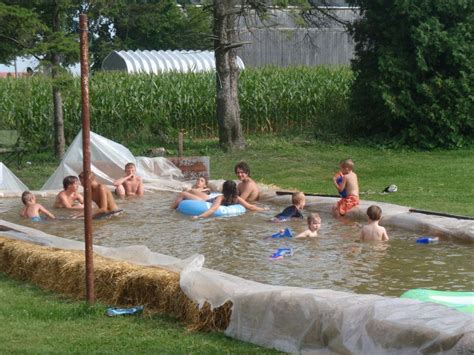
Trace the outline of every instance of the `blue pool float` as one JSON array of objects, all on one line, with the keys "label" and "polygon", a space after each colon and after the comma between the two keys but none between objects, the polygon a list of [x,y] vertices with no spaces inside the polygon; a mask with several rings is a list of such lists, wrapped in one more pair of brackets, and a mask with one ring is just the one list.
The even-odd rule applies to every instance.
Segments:
[{"label": "blue pool float", "polygon": [[292,256],[294,253],[293,248],[280,248],[276,250],[270,257],[271,260],[277,260],[282,259],[286,256]]},{"label": "blue pool float", "polygon": [[427,237],[421,237],[416,240],[416,243],[424,244],[428,244],[435,243],[439,242],[439,238],[437,237],[431,237],[425,236]]},{"label": "blue pool float", "polygon": [[291,238],[292,236],[292,234],[289,228],[285,228],[283,231],[283,229],[278,232],[279,233],[272,234],[271,238]]},{"label": "blue pool float", "polygon": [[[197,216],[203,213],[209,209],[212,205],[211,203],[201,200],[184,200],[179,203],[177,210],[186,215]],[[235,205],[223,206],[222,205],[214,212],[213,216],[217,217],[228,216],[233,216],[240,215],[246,212],[246,208],[239,204],[233,204]]]},{"label": "blue pool float", "polygon": [[[336,181],[337,185],[340,185],[342,183],[343,179],[342,173],[338,173],[337,176]],[[346,198],[347,196],[347,192],[345,188],[344,190],[340,191],[339,194],[342,198]]]}]

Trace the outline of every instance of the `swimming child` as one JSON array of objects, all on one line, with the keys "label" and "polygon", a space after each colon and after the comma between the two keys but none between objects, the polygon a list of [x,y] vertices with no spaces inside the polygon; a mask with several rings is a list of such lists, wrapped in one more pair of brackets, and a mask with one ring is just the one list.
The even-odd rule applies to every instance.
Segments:
[{"label": "swimming child", "polygon": [[209,199],[210,190],[207,185],[209,183],[205,177],[198,177],[196,181],[192,188],[186,190],[179,193],[178,197],[175,200],[172,206],[173,209],[176,209],[182,200],[203,200],[205,201]]},{"label": "swimming child", "polygon": [[388,241],[389,239],[385,227],[379,226],[379,222],[382,216],[382,211],[380,207],[376,205],[371,205],[367,210],[368,220],[368,224],[362,228],[360,240],[363,241]]},{"label": "swimming child", "polygon": [[251,202],[258,200],[260,192],[256,183],[250,176],[250,169],[247,163],[243,162],[236,163],[234,170],[236,175],[240,182],[237,186],[239,196],[246,201]]},{"label": "swimming child", "polygon": [[[110,216],[117,215],[123,211],[117,207],[113,196],[110,190],[108,190],[106,186],[97,182],[94,175],[91,171],[89,176],[91,189],[91,195],[92,200],[97,204],[98,209],[93,210],[92,215],[92,219],[99,219]],[[85,173],[82,171],[79,175],[80,182],[84,187],[85,181]],[[75,215],[75,218],[83,216],[83,210],[81,212]]]},{"label": "swimming child", "polygon": [[339,216],[343,216],[351,209],[359,204],[359,188],[357,175],[353,172],[354,164],[352,159],[345,159],[340,162],[340,171],[333,178],[333,182],[338,191],[341,195],[342,198],[339,200],[333,208],[334,213]]},{"label": "swimming child", "polygon": [[211,199],[207,200],[207,202],[211,202],[212,204],[210,208],[199,216],[193,216],[193,219],[204,218],[211,216],[220,206],[228,206],[236,204],[240,204],[247,209],[253,211],[260,211],[269,210],[266,208],[262,208],[249,203],[242,198],[238,194],[237,186],[235,182],[231,180],[226,180],[223,185],[222,191],[222,195],[217,196]]},{"label": "swimming child", "polygon": [[319,214],[317,213],[311,213],[307,218],[308,229],[301,233],[297,235],[296,236],[295,238],[316,237],[319,230],[321,226],[321,219]]},{"label": "swimming child", "polygon": [[77,192],[79,187],[79,181],[78,177],[74,176],[66,176],[63,180],[63,186],[64,190],[58,193],[55,200],[54,204],[54,208],[79,209],[83,209],[83,196]]},{"label": "swimming child", "polygon": [[135,164],[130,162],[125,165],[125,176],[113,182],[113,184],[116,188],[115,193],[118,197],[131,196],[143,196],[144,192],[144,188],[142,180],[139,176],[136,175],[136,168]]},{"label": "swimming child", "polygon": [[45,215],[49,218],[53,219],[56,217],[40,204],[36,202],[36,198],[34,194],[29,191],[24,191],[21,197],[23,204],[25,205],[21,211],[19,216],[26,218],[30,218],[32,221],[37,222],[42,220],[41,214]]},{"label": "swimming child", "polygon": [[302,219],[303,217],[301,212],[305,205],[305,197],[304,193],[300,192],[294,192],[292,195],[292,205],[286,208],[280,213],[275,216],[270,220],[273,222],[280,222],[287,221],[293,219]]}]

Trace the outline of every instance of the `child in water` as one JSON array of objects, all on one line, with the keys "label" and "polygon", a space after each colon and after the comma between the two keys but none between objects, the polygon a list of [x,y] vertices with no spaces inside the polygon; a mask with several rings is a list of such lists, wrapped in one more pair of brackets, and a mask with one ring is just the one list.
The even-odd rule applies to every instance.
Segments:
[{"label": "child in water", "polygon": [[207,202],[212,202],[211,206],[208,210],[197,216],[193,216],[193,219],[204,218],[211,216],[220,206],[228,206],[236,204],[240,204],[247,209],[253,211],[260,211],[269,210],[266,208],[262,208],[249,203],[239,196],[236,183],[232,180],[228,180],[224,182],[222,190],[222,194],[214,198],[207,200]]},{"label": "child in water", "polygon": [[293,219],[302,219],[303,217],[301,212],[305,205],[305,197],[304,193],[300,192],[296,192],[292,194],[292,205],[286,208],[280,213],[271,219],[272,222],[282,222],[287,221]]},{"label": "child in water", "polygon": [[25,205],[21,211],[19,216],[26,218],[30,218],[32,221],[37,222],[42,220],[40,213],[45,215],[49,218],[53,219],[56,217],[40,204],[36,202],[36,198],[34,194],[29,191],[24,191],[21,197],[23,204]]},{"label": "child in water", "polygon": [[301,233],[296,236],[295,238],[318,237],[317,236],[317,234],[321,226],[321,219],[319,214],[317,213],[311,213],[307,218],[308,229]]},{"label": "child in water", "polygon": [[192,188],[181,192],[175,200],[172,206],[173,209],[176,209],[182,200],[202,200],[206,201],[209,198],[210,190],[207,185],[209,183],[205,177],[199,177],[196,181]]},{"label": "child in water", "polygon": [[362,228],[360,240],[363,241],[388,241],[389,239],[385,227],[379,226],[379,222],[382,217],[382,211],[380,207],[375,205],[371,205],[367,210],[368,220],[368,224]]}]

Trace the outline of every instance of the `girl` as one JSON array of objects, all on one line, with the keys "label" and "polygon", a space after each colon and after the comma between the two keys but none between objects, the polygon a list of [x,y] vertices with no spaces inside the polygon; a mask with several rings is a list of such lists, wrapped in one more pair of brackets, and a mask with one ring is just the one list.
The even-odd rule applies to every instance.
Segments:
[{"label": "girl", "polygon": [[254,211],[260,211],[269,210],[266,208],[262,208],[251,204],[245,201],[245,200],[238,196],[238,192],[236,183],[232,180],[228,180],[224,182],[222,190],[222,194],[214,198],[207,200],[207,202],[211,202],[212,206],[205,212],[198,216],[194,216],[193,219],[204,218],[211,216],[220,206],[227,206],[236,204],[240,204],[249,210]]},{"label": "girl", "polygon": [[182,200],[202,200],[206,201],[209,198],[210,190],[207,186],[208,180],[204,177],[199,177],[196,181],[192,188],[187,190],[180,193],[174,202],[172,206],[173,209],[176,209]]}]

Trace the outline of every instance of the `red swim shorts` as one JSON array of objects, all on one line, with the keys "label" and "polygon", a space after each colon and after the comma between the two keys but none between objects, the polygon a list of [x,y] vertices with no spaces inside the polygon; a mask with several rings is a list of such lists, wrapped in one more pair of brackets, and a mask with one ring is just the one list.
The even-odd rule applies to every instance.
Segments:
[{"label": "red swim shorts", "polygon": [[354,195],[350,195],[345,198],[343,198],[337,202],[336,207],[338,211],[341,216],[345,215],[349,210],[358,205],[359,205],[359,197]]}]

